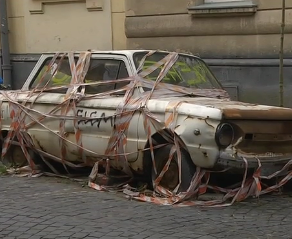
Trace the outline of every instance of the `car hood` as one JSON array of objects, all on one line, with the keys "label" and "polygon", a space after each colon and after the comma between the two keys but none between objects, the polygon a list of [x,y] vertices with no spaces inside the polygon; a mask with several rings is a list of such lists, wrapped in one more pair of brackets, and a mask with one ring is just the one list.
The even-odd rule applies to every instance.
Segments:
[{"label": "car hood", "polygon": [[199,97],[183,97],[179,100],[186,103],[186,104],[190,104],[194,105],[201,106],[211,109],[216,109],[221,111],[223,119],[240,119],[261,120],[292,120],[292,108],[285,108],[273,106],[261,105],[247,103],[235,101],[231,101],[227,99],[222,99]]}]

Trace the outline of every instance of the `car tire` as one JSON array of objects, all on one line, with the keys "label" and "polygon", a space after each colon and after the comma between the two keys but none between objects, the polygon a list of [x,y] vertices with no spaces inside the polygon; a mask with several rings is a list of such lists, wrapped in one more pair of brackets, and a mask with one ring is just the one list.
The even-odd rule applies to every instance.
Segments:
[{"label": "car tire", "polygon": [[[185,149],[181,148],[181,184],[177,192],[186,192],[189,187],[196,170],[194,163],[193,163],[189,154]],[[172,191],[175,189],[178,184],[179,176],[178,161],[177,154],[175,152],[168,171],[164,175],[161,181],[160,180],[160,185],[169,190]],[[153,165],[152,169],[152,182],[154,182],[159,175],[168,160],[171,149],[173,147],[173,143],[162,147],[156,150],[154,155],[155,157],[155,161],[157,172],[156,174]]]}]

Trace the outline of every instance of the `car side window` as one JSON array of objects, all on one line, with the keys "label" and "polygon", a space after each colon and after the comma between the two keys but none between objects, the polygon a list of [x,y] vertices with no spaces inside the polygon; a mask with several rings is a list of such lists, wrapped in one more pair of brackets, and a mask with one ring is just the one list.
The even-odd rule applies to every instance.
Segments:
[{"label": "car side window", "polygon": [[124,62],[120,60],[110,60],[104,59],[102,60],[97,60],[93,61],[91,65],[85,78],[85,82],[88,83],[96,82],[100,82],[101,84],[94,85],[90,85],[86,86],[85,93],[90,94],[96,94],[114,90],[115,89],[119,88],[129,83],[125,82],[119,83],[114,82],[118,79],[127,78],[129,75],[126,66]]},{"label": "car side window", "polygon": [[41,89],[45,87],[48,88],[54,87],[56,89],[50,90],[50,92],[57,93],[66,93],[67,90],[72,78],[70,67],[68,59],[64,59],[60,63],[60,59],[56,59],[56,60],[50,70],[48,71],[49,66],[51,59],[47,59],[38,72],[37,75],[31,84],[29,88],[32,89]]},{"label": "car side window", "polygon": [[[106,59],[92,59],[87,73],[85,77],[85,83],[90,83],[99,82],[102,84],[91,85],[87,85],[85,89],[85,93],[90,94],[96,94],[105,92],[120,88],[129,83],[127,82],[116,83],[115,80],[129,77],[129,75],[124,61],[120,60]],[[39,71],[36,77],[30,86],[30,89],[38,88],[40,89],[46,86],[46,88],[55,87],[49,92],[58,93],[66,93],[67,90],[72,78],[69,62],[67,58],[64,58],[61,63],[59,58],[57,59],[54,64],[50,71],[47,71],[51,59],[47,59]]]},{"label": "car side window", "polygon": [[[126,66],[124,62],[121,62],[121,63],[118,76],[117,79],[124,79],[129,77],[129,76]],[[130,83],[128,82],[119,82],[115,84],[115,89],[120,89],[126,85]]]}]

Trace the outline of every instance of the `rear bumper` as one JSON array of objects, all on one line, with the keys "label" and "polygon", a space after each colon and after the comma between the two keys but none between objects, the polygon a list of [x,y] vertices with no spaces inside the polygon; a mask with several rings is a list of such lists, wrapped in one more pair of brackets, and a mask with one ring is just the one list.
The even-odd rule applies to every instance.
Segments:
[{"label": "rear bumper", "polygon": [[[248,164],[247,163],[247,167],[250,171],[251,170],[257,169],[259,165],[258,163],[258,159],[260,160],[261,164],[261,175],[264,176],[268,176],[280,170],[291,160],[292,160],[292,154],[291,156],[269,157],[259,157],[241,156],[233,157],[230,155],[226,153],[220,153],[220,157],[217,161],[217,165],[221,167],[227,168],[228,167],[238,172],[239,171],[244,171],[246,167],[246,165],[243,159],[244,158],[245,158]],[[279,176],[287,173],[287,171],[292,169],[292,165],[291,168],[288,168],[284,171],[279,174]]]}]

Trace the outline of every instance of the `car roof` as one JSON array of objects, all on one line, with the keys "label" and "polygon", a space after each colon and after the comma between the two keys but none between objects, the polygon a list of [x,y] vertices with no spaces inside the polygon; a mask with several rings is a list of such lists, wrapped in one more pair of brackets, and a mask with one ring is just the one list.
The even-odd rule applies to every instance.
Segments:
[{"label": "car roof", "polygon": [[[90,51],[94,54],[119,54],[129,56],[131,57],[134,53],[144,52],[148,52],[152,50],[148,50],[144,49],[146,50],[108,50],[110,51],[102,50],[87,50]],[[192,57],[200,58],[200,57],[192,55],[192,54],[183,53],[177,52],[181,55],[194,56]],[[51,55],[57,53],[55,52],[46,52],[41,54],[45,55]],[[171,51],[156,50],[157,52],[166,53],[170,53]],[[72,51],[76,54],[78,54],[80,53],[85,51]],[[69,52],[71,51],[67,51],[65,52]]]}]

